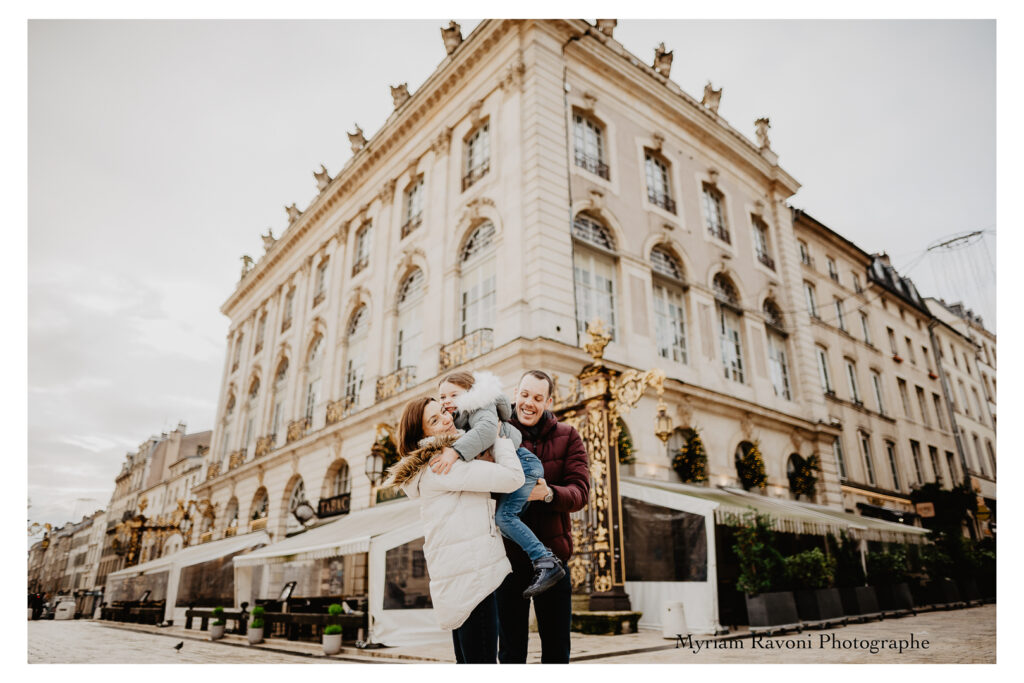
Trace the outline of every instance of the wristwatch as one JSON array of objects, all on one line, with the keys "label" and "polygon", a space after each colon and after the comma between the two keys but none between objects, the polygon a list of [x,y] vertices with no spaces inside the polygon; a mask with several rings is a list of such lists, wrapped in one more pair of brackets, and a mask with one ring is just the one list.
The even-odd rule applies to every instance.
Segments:
[{"label": "wristwatch", "polygon": [[551,503],[553,499],[553,489],[546,485],[547,492],[543,499],[544,503]]}]

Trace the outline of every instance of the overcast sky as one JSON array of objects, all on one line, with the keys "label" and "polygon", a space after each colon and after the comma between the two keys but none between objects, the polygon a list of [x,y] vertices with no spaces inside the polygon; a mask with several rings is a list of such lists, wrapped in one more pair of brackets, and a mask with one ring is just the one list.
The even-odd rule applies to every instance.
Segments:
[{"label": "overcast sky", "polygon": [[[333,177],[351,155],[346,134],[356,121],[370,138],[393,109],[388,86],[406,82],[413,93],[445,57],[438,21],[113,22],[35,21],[28,28],[28,492],[33,520],[58,524],[107,505],[123,455],[148,437],[186,421],[190,432],[212,428],[229,322],[218,310],[238,281],[241,254],[262,255],[260,236],[269,226],[279,236],[286,225],[285,204],[305,207],[317,192],[311,172],[323,162]],[[671,79],[699,100],[706,80],[724,89],[719,114],[752,140],[754,118],[770,116],[772,147],[802,188],[791,201],[869,252],[887,251],[925,296],[963,297],[995,327],[995,23],[990,21],[620,21],[614,37],[648,64],[659,41],[675,52]],[[920,258],[926,247],[940,238],[972,230],[990,231],[968,257]],[[465,36],[478,23],[460,19]]]}]

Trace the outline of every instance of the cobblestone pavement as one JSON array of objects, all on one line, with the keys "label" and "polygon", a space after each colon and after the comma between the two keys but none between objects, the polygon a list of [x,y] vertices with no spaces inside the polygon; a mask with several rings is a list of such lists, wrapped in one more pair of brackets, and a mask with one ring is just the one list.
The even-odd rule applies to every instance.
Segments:
[{"label": "cobblestone pavement", "polygon": [[[676,647],[659,632],[649,631],[620,636],[572,635],[572,660],[586,664],[618,663],[996,663],[996,605],[964,609],[932,612],[823,630],[812,629],[774,637],[717,639],[708,646],[704,637],[694,637],[693,647]],[[136,625],[112,626],[105,622],[81,621],[28,621],[28,663],[348,663],[440,663],[453,661],[450,642],[369,651],[346,647],[339,656],[324,657],[319,644],[273,640],[257,647],[246,646],[244,637],[229,635],[216,644],[208,641],[205,634],[176,627],[164,629]],[[889,642],[872,654],[869,641],[910,641],[915,644],[901,653],[890,650]],[[540,644],[536,632],[531,634],[528,662],[539,662]],[[177,642],[185,642],[179,653],[172,648]]]},{"label": "cobblestone pavement", "polygon": [[[28,663],[143,663],[147,664],[204,663],[258,664],[263,663],[315,663],[324,659],[272,652],[199,640],[185,639],[172,635],[162,635],[136,632],[104,625],[98,622],[79,620],[65,621],[43,620],[28,622]],[[173,646],[179,642],[185,643],[179,652]]]},{"label": "cobblestone pavement", "polygon": [[[699,643],[694,643],[692,649],[683,647],[595,659],[594,663],[780,663],[795,664],[864,663],[883,664],[906,663],[996,663],[996,604],[965,609],[928,612],[901,618],[893,618],[825,630],[813,629],[755,640],[751,637],[719,641],[710,648],[702,647],[695,653]],[[889,640],[909,642],[912,637],[916,643],[902,652],[891,650]],[[871,653],[871,640],[876,641],[877,653]],[[928,641],[927,648],[923,647],[923,641]]]}]

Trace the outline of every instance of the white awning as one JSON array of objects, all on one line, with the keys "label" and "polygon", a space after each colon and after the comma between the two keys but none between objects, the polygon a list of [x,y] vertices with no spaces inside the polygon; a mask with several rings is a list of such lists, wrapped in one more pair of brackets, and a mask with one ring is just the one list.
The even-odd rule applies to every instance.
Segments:
[{"label": "white awning", "polygon": [[291,561],[327,558],[369,551],[371,538],[414,524],[420,524],[420,506],[414,501],[404,500],[399,502],[392,502],[353,512],[339,519],[296,535],[241,557],[235,558],[235,565],[240,567]]},{"label": "white awning", "polygon": [[173,566],[182,567],[189,566],[215,559],[249,548],[265,545],[271,541],[265,531],[258,531],[188,547],[166,556],[108,574],[108,579],[134,576],[168,570]]}]

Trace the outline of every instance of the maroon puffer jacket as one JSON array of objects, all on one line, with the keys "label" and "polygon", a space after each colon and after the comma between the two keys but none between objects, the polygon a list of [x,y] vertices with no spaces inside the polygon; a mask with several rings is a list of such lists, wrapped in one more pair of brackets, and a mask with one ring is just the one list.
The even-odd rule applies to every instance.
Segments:
[{"label": "maroon puffer jacket", "polygon": [[[522,446],[537,455],[543,464],[546,484],[554,491],[551,504],[532,500],[520,518],[550,550],[564,562],[568,562],[573,550],[571,532],[570,513],[581,509],[587,504],[590,487],[588,455],[580,435],[574,427],[559,422],[553,413],[546,410],[540,421],[532,428],[523,426],[514,412],[510,421],[523,435]],[[516,544],[503,538],[509,559],[515,570],[529,570],[533,565],[524,551]]]}]

